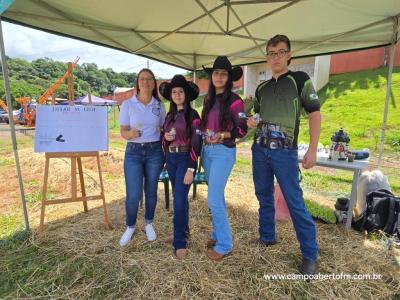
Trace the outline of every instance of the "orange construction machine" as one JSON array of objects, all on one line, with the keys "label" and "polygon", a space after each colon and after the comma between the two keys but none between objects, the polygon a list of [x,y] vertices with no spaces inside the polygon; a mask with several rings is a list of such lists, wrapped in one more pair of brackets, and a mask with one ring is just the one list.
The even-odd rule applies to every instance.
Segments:
[{"label": "orange construction machine", "polygon": [[5,100],[0,99],[0,107],[6,112],[8,112],[8,108],[5,102],[3,101]]},{"label": "orange construction machine", "polygon": [[[9,111],[8,107],[5,101],[1,99],[0,100],[0,107],[8,114],[4,114],[0,115],[0,121],[2,122],[9,123],[8,111]],[[27,125],[21,114],[20,113],[16,114],[15,115],[13,111],[13,120],[15,124]],[[22,113],[22,108],[21,111]]]},{"label": "orange construction machine", "polygon": [[20,123],[29,127],[30,127],[34,126],[35,120],[36,107],[35,103],[33,103],[32,99],[28,97],[23,97],[21,98],[15,98],[15,99],[20,105],[22,109],[22,110],[19,116],[18,114],[17,122],[14,117],[15,124],[16,123]]},{"label": "orange construction machine", "polygon": [[53,95],[60,86],[62,84],[68,79],[69,93],[69,100],[72,102],[74,98],[73,70],[79,60],[79,56],[72,63],[68,63],[68,68],[64,75],[59,78],[55,83],[51,85],[49,89],[44,92],[37,101],[36,103],[32,101],[32,99],[28,97],[16,98],[16,100],[21,106],[22,110],[22,114],[19,119],[21,119],[15,123],[25,124],[24,125],[31,127],[35,125],[36,113],[36,105],[45,104],[47,103],[49,97],[53,96]]}]

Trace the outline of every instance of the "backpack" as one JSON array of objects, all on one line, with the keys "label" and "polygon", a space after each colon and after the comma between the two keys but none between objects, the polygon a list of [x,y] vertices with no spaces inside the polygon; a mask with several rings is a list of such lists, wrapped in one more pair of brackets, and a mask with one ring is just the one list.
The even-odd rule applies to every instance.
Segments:
[{"label": "backpack", "polygon": [[367,208],[361,217],[356,221],[352,222],[352,227],[357,230],[362,231],[366,230],[369,234],[370,233],[380,230],[389,235],[395,235],[396,237],[400,237],[400,198],[394,196],[389,190],[381,189],[369,193],[366,197],[366,202]]}]

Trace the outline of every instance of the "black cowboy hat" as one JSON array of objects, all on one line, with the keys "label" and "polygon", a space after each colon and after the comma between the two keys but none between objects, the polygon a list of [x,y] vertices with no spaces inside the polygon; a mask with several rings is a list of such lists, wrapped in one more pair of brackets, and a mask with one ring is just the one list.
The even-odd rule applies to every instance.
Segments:
[{"label": "black cowboy hat", "polygon": [[232,68],[232,64],[231,63],[226,56],[218,56],[215,60],[212,68],[207,68],[203,66],[203,68],[210,76],[214,70],[219,69],[225,70],[229,72],[231,74],[233,82],[238,80],[242,77],[243,73],[242,68],[239,66]]},{"label": "black cowboy hat", "polygon": [[190,101],[194,100],[198,97],[199,93],[199,87],[194,83],[186,80],[184,76],[179,74],[174,76],[171,80],[171,82],[162,82],[159,87],[159,91],[163,98],[167,99],[167,100],[171,101],[171,92],[174,87],[180,87],[184,89],[186,98]]}]

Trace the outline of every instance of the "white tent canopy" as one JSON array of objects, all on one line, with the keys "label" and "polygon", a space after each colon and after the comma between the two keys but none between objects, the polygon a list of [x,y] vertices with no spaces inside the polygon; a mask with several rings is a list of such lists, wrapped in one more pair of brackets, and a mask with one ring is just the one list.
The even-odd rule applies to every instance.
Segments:
[{"label": "white tent canopy", "polygon": [[89,98],[89,94],[86,95],[79,98],[74,101],[76,104],[89,105],[90,105],[90,102],[92,102],[91,105],[98,106],[113,106],[118,105],[118,102],[114,100],[106,99],[102,98],[92,95],[90,95],[90,100]]},{"label": "white tent canopy", "polygon": [[[382,157],[383,145],[389,103],[395,44],[399,39],[400,0],[219,0],[113,0],[0,0],[0,8],[1,18],[10,22],[86,41],[154,59],[189,70],[198,70],[204,65],[210,65],[217,55],[227,55],[234,64],[238,65],[265,62],[265,41],[278,33],[285,34],[291,38],[293,57],[302,57],[391,45],[386,99],[380,147],[379,165]],[[25,228],[29,230],[29,225],[14,127],[10,112],[10,125],[24,214]],[[0,49],[7,104],[11,108],[10,86],[1,25],[0,21]]]},{"label": "white tent canopy", "polygon": [[239,65],[265,61],[265,41],[277,33],[287,34],[293,42],[293,57],[301,57],[388,45],[399,38],[397,34],[399,26],[400,0],[261,0],[257,1],[247,0],[242,1],[234,0],[135,0],[116,0],[111,2],[107,0],[15,0],[3,15],[4,20],[118,49],[164,62],[190,70],[195,70],[212,63],[216,55],[228,55],[234,64]]}]

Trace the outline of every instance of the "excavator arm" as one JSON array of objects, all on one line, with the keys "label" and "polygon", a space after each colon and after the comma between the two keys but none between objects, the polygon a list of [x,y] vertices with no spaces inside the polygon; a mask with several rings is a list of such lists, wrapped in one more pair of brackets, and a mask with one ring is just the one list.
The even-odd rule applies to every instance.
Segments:
[{"label": "excavator arm", "polygon": [[0,106],[4,111],[8,112],[8,108],[5,102],[3,101],[5,100],[0,99]]},{"label": "excavator arm", "polygon": [[[52,96],[54,92],[58,89],[60,85],[64,83],[66,79],[72,75],[70,71],[68,70],[67,70],[64,75],[57,80],[38,100],[38,104],[45,104],[48,98],[48,97]],[[80,58],[78,56],[73,63],[72,61],[72,69],[76,66]]]}]

